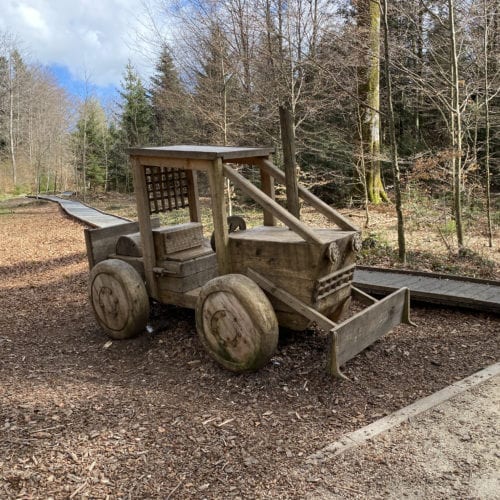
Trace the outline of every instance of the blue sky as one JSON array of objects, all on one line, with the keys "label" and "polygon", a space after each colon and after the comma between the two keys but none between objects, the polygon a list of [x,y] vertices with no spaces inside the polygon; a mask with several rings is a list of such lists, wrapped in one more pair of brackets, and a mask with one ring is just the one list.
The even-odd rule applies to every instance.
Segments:
[{"label": "blue sky", "polygon": [[46,66],[54,75],[57,80],[69,93],[79,96],[85,95],[85,81],[93,94],[105,101],[116,96],[116,90],[120,85],[122,74],[129,59],[142,77],[147,79],[154,64],[155,49],[144,41],[147,37],[147,23],[144,17],[144,0],[1,0],[0,25],[0,34],[7,33],[14,37],[26,60]]},{"label": "blue sky", "polygon": [[47,65],[47,67],[54,76],[59,85],[66,89],[68,93],[78,97],[85,97],[86,92],[97,97],[102,103],[115,100],[119,98],[118,89],[118,84],[101,85],[97,85],[93,83],[86,84],[85,80],[81,80],[76,76],[72,75],[68,67],[57,64]]}]

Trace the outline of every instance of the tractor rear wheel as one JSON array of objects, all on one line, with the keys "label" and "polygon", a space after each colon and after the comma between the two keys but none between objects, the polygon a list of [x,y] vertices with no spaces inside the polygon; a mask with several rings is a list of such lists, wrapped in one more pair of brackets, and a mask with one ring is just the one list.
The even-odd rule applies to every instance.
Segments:
[{"label": "tractor rear wheel", "polygon": [[215,278],[203,286],[198,297],[196,308],[196,324],[200,341],[208,352],[219,364],[228,369],[236,372],[253,371],[258,369],[269,361],[276,349],[278,340],[279,330],[276,315],[269,300],[259,286],[246,276],[237,274],[230,274]]},{"label": "tractor rear wheel", "polygon": [[90,272],[89,289],[90,300],[95,314],[96,320],[109,337],[119,340],[132,337],[144,331],[147,324],[150,310],[148,293],[141,277],[135,269],[127,263],[117,259],[110,259],[99,262]]}]

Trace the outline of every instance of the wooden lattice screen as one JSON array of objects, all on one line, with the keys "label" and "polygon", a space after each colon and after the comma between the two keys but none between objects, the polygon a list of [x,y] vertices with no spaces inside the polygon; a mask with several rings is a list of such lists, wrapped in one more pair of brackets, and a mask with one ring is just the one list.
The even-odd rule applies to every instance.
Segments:
[{"label": "wooden lattice screen", "polygon": [[188,185],[185,170],[173,168],[153,166],[145,166],[146,187],[149,201],[149,208],[150,214],[165,212],[177,209],[188,207]]}]

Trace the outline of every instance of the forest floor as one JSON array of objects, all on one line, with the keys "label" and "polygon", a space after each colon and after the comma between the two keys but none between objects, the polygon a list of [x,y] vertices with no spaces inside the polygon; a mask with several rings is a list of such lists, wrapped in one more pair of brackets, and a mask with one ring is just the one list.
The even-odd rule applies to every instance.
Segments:
[{"label": "forest floor", "polygon": [[[449,309],[412,307],[412,318],[419,327],[400,326],[350,361],[344,369],[350,380],[333,380],[324,373],[327,339],[321,331],[283,334],[272,362],[255,374],[237,375],[220,369],[203,350],[197,338],[193,311],[172,307],[158,307],[152,313],[152,332],[127,341],[110,342],[96,325],[87,298],[88,271],[82,225],[64,217],[55,204],[18,201],[0,203],[0,473],[0,498],[304,498],[313,491],[331,488],[334,475],[343,471],[340,493],[359,492],[357,476],[363,473],[363,462],[354,458],[337,469],[334,462],[324,473],[291,474],[303,468],[306,457],[342,436],[496,362],[499,356],[500,318],[490,315]],[[411,450],[399,447],[390,474],[396,477],[412,462]],[[375,486],[367,482],[373,497],[379,496]],[[453,493],[465,497],[468,490]]]}]

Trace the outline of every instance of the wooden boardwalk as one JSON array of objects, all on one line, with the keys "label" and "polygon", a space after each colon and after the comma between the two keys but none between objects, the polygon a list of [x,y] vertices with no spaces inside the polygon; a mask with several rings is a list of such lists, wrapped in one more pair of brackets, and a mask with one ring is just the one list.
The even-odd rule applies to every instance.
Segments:
[{"label": "wooden boardwalk", "polygon": [[130,220],[102,212],[94,208],[88,206],[80,202],[67,199],[52,195],[38,195],[38,199],[42,199],[59,203],[64,212],[66,212],[69,216],[96,228],[100,228],[114,226],[121,224],[125,222],[130,222]]},{"label": "wooden boardwalk", "polygon": [[[372,268],[358,266],[355,271],[353,285],[369,293],[376,295],[384,295],[389,294],[400,288],[405,287],[409,288],[411,293],[411,299],[416,301],[493,312],[500,315],[500,282],[412,271]],[[59,203],[63,210],[69,215],[93,227],[107,227],[122,224],[131,220],[104,213],[79,202],[49,195],[39,195],[38,198]]]},{"label": "wooden boardwalk", "polygon": [[403,287],[408,287],[411,292],[411,299],[422,302],[461,307],[492,312],[500,313],[500,282],[496,281],[467,278],[412,271],[397,271],[390,269],[381,269],[358,266],[354,274],[354,285],[368,293],[385,295]]}]

